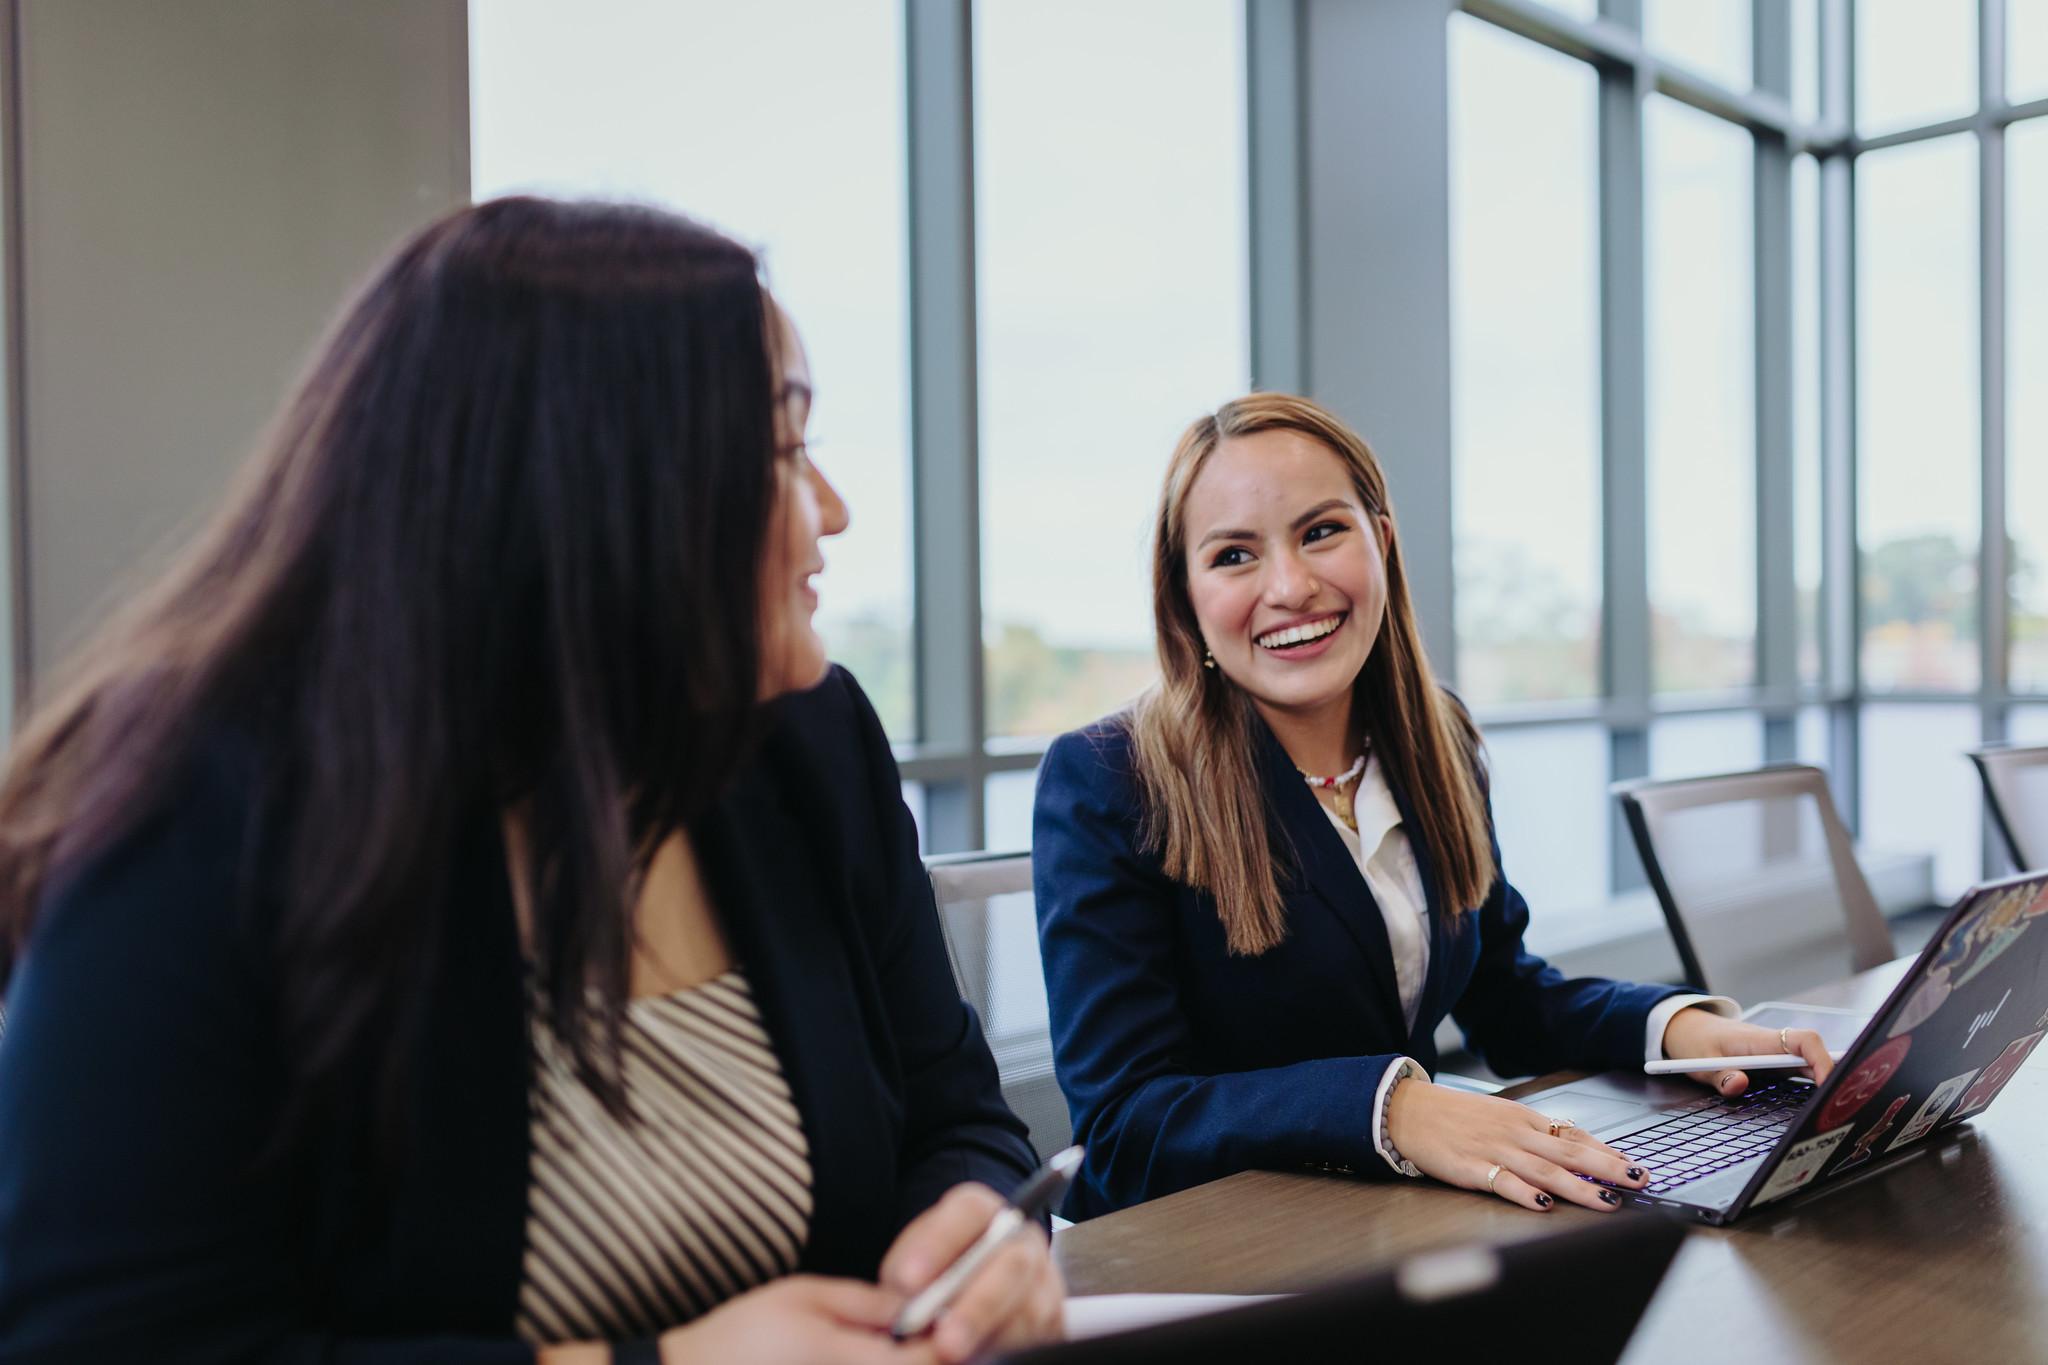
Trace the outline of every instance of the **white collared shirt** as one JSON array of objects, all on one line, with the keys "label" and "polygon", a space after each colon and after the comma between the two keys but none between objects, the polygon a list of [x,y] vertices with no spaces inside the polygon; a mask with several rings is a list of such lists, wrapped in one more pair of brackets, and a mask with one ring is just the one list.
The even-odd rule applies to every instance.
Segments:
[{"label": "white collared shirt", "polygon": [[[1412,1033],[1429,964],[1431,927],[1424,883],[1397,806],[1376,755],[1372,754],[1352,796],[1356,832],[1344,825],[1327,806],[1322,810],[1356,863],[1386,925],[1404,1021]],[[1665,1055],[1661,1040],[1672,1017],[1682,1009],[1698,1004],[1730,1017],[1740,1014],[1736,1002],[1726,997],[1678,994],[1657,1003],[1645,1021],[1645,1060],[1661,1060]],[[1382,1143],[1385,1106],[1402,1069],[1398,1062],[1384,1073],[1376,1100],[1375,1148],[1396,1170],[1417,1174]]]},{"label": "white collared shirt", "polygon": [[1420,870],[1404,830],[1401,812],[1382,773],[1377,755],[1372,754],[1353,792],[1353,813],[1357,826],[1355,831],[1343,824],[1327,806],[1322,809],[1353,858],[1385,922],[1405,1024],[1412,1032],[1429,963],[1430,929],[1426,896]]}]

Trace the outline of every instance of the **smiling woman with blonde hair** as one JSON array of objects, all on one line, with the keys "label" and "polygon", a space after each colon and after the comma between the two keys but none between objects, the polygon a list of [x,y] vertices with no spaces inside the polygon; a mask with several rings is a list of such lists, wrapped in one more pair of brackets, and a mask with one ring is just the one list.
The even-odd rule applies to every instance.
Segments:
[{"label": "smiling woman with blonde hair", "polygon": [[[1432,1084],[1436,1027],[1449,1014],[1488,1063],[1503,1074],[1640,1066],[1647,1056],[1726,1056],[1778,1050],[1780,1035],[1726,1017],[1734,1005],[1660,987],[1564,977],[1522,946],[1529,910],[1501,873],[1477,728],[1434,678],[1410,605],[1393,506],[1372,450],[1336,416],[1305,397],[1254,393],[1193,422],[1169,461],[1153,535],[1153,597],[1161,682],[1126,711],[1055,741],[1041,770],[1034,823],[1034,873],[1059,1078],[1089,1158],[1067,1211],[1085,1217],[1248,1168],[1337,1170],[1362,1175],[1428,1175],[1545,1211],[1561,1198],[1605,1210],[1650,1177],[1621,1153],[1516,1103]],[[1790,1035],[1820,1075],[1829,1063],[1816,1035]],[[1740,1071],[1699,1077],[1729,1095],[1748,1084]]]}]

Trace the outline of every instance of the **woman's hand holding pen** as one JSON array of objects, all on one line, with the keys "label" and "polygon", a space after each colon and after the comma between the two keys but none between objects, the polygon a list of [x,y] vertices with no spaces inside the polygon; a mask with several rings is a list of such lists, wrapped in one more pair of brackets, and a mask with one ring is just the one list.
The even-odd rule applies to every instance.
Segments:
[{"label": "woman's hand holding pen", "polygon": [[[1826,1079],[1834,1064],[1821,1036],[1815,1030],[1791,1028],[1775,1030],[1722,1016],[1700,1007],[1689,1007],[1674,1013],[1665,1029],[1662,1044],[1666,1057],[1682,1059],[1790,1053],[1803,1057],[1808,1065],[1801,1069],[1817,1083]],[[1742,1094],[1749,1084],[1749,1074],[1739,1069],[1719,1069],[1687,1073],[1692,1079],[1727,1097]]]},{"label": "woman's hand holding pen", "polygon": [[[1065,1288],[1042,1229],[1034,1223],[1011,1236],[942,1313],[928,1339],[944,1362],[958,1362],[994,1348],[1015,1348],[1060,1337],[1063,1332]],[[954,1186],[943,1198],[905,1228],[882,1262],[880,1286],[907,1299],[935,1279],[989,1226],[991,1218],[1006,1205],[1003,1196],[979,1182]]]},{"label": "woman's hand holding pen", "polygon": [[1547,1211],[1561,1198],[1603,1212],[1619,1206],[1613,1191],[1580,1176],[1632,1190],[1646,1186],[1650,1174],[1617,1150],[1595,1140],[1573,1125],[1555,1125],[1531,1108],[1509,1100],[1461,1091],[1418,1080],[1397,1083],[1387,1109],[1388,1138],[1401,1155],[1425,1174],[1451,1185],[1491,1192],[1532,1210]]}]

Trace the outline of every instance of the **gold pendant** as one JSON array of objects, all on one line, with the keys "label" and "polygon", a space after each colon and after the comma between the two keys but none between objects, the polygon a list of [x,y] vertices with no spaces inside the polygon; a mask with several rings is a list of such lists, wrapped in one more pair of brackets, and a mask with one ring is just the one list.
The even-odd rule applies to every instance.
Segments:
[{"label": "gold pendant", "polygon": [[1335,813],[1340,821],[1355,833],[1358,828],[1349,791],[1345,785],[1338,785],[1333,791]]}]

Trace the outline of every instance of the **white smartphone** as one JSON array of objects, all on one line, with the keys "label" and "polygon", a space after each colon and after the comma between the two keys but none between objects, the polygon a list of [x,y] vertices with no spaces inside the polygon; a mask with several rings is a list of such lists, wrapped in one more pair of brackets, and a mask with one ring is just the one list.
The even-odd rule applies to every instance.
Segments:
[{"label": "white smartphone", "polygon": [[[1668,1059],[1646,1062],[1643,1069],[1645,1074],[1654,1075],[1684,1074],[1698,1072],[1732,1070],[1756,1070],[1804,1067],[1809,1063],[1797,1054],[1775,1053],[1768,1054]],[[1831,1053],[1838,1060],[1840,1054]]]}]

